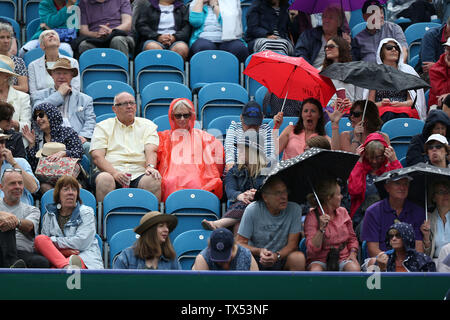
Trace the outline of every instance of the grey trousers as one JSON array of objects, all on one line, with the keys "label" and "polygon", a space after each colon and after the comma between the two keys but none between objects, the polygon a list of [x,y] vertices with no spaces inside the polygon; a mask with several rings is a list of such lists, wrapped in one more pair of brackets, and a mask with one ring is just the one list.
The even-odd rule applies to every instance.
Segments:
[{"label": "grey trousers", "polygon": [[[135,45],[133,37],[129,36],[116,36],[111,40],[110,44],[110,48],[119,50],[128,56],[130,52],[134,50]],[[89,49],[96,48],[96,46],[85,40],[81,42],[78,49],[80,54],[85,51]]]}]

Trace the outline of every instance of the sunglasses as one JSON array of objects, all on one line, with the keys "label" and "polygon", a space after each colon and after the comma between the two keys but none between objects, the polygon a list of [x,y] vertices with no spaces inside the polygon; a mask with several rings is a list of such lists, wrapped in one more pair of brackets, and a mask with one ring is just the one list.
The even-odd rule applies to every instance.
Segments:
[{"label": "sunglasses", "polygon": [[338,48],[338,47],[337,45],[329,44],[330,45],[325,45],[324,48],[325,52],[328,48],[330,50],[334,48]]},{"label": "sunglasses", "polygon": [[187,113],[185,114],[173,114],[173,116],[177,119],[182,119],[180,118],[189,119],[191,117],[191,113]]},{"label": "sunglasses", "polygon": [[389,240],[392,240],[395,236],[397,239],[401,239],[401,237],[400,233],[396,232],[397,233],[390,233],[388,234]]},{"label": "sunglasses", "polygon": [[352,116],[356,118],[358,118],[362,116],[363,112],[359,111],[360,112],[356,111],[350,111],[350,116]]},{"label": "sunglasses", "polygon": [[441,144],[438,144],[434,145],[430,145],[428,146],[428,150],[432,150],[435,149],[439,150],[443,148],[444,146]]},{"label": "sunglasses", "polygon": [[33,116],[33,120],[35,120],[36,121],[38,117],[40,118],[44,118],[45,114],[45,112],[43,111],[38,111],[40,112],[36,112]]},{"label": "sunglasses", "polygon": [[398,46],[394,45],[393,45],[388,44],[384,46],[385,49],[389,51],[390,51],[394,49],[398,52],[400,52],[400,50]]}]

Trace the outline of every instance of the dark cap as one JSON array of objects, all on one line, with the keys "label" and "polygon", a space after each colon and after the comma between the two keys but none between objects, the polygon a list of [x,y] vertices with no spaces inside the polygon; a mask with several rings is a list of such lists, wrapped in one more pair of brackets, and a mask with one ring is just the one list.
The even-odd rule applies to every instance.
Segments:
[{"label": "dark cap", "polygon": [[367,9],[372,5],[375,5],[379,7],[380,8],[384,8],[378,0],[368,0],[366,1],[365,1],[361,10],[363,14],[367,13]]},{"label": "dark cap", "polygon": [[231,255],[234,242],[234,238],[233,233],[229,230],[225,228],[218,228],[211,233],[209,247],[211,260],[215,262],[226,262],[230,260]]},{"label": "dark cap", "polygon": [[260,126],[262,123],[264,116],[258,103],[254,101],[250,101],[243,107],[242,111],[243,121],[246,125],[250,126],[255,125]]}]

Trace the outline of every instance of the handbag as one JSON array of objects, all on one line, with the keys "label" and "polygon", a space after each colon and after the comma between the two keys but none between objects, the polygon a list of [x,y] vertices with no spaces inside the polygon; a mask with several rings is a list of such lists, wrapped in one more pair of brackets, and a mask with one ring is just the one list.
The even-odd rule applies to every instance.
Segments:
[{"label": "handbag", "polygon": [[47,157],[41,157],[35,171],[35,174],[38,179],[42,181],[47,182],[54,184],[59,178],[63,176],[70,175],[77,178],[80,172],[80,166],[78,163],[79,159],[77,158],[63,157],[58,160],[54,161],[50,161]]}]

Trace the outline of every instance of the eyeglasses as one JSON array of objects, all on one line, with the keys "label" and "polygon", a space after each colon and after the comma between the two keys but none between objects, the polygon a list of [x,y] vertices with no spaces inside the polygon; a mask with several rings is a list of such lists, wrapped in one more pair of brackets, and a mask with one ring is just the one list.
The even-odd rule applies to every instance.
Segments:
[{"label": "eyeglasses", "polygon": [[384,46],[385,49],[389,51],[390,51],[394,49],[398,52],[400,52],[400,50],[398,46],[394,45],[393,45],[388,44]]},{"label": "eyeglasses", "polygon": [[114,106],[118,107],[125,106],[125,107],[129,105],[131,106],[135,106],[136,104],[136,102],[134,101],[124,101],[126,102],[118,103],[114,104]]},{"label": "eyeglasses", "polygon": [[189,119],[191,117],[191,113],[187,113],[185,114],[173,114],[173,116],[177,119],[182,119],[180,118]]},{"label": "eyeglasses", "polygon": [[435,194],[440,195],[446,195],[450,194],[450,190],[448,189],[439,189],[441,190],[437,190],[435,193]]},{"label": "eyeglasses", "polygon": [[427,147],[429,151],[430,150],[437,149],[438,150],[442,149],[444,146],[441,144],[437,144],[433,145],[430,145]]},{"label": "eyeglasses", "polygon": [[388,234],[389,240],[392,240],[395,236],[397,239],[401,239],[401,236],[399,232],[395,232],[397,233],[390,233]]},{"label": "eyeglasses", "polygon": [[35,120],[36,121],[38,117],[40,118],[44,118],[45,116],[45,112],[43,111],[38,111],[40,112],[36,112],[33,116],[33,120]]},{"label": "eyeglasses", "polygon": [[338,47],[337,45],[329,44],[330,45],[325,45],[324,48],[325,52],[328,48],[330,50],[334,48],[338,48]]},{"label": "eyeglasses", "polygon": [[350,116],[352,116],[356,118],[358,118],[362,116],[363,112],[359,111],[360,112],[356,111],[350,111]]}]

